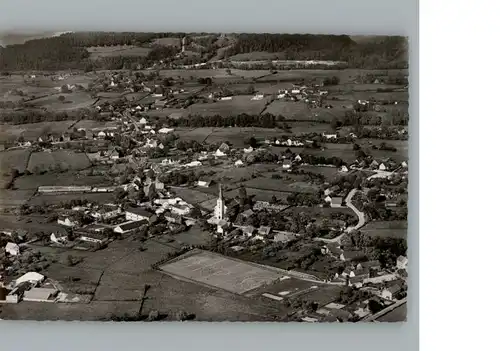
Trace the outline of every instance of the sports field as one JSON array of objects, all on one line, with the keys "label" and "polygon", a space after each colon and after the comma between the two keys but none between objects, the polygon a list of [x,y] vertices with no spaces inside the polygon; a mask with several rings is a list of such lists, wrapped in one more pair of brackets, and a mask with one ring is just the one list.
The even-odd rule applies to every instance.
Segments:
[{"label": "sports field", "polygon": [[171,275],[208,285],[238,294],[242,294],[266,284],[268,284],[280,278],[278,273],[246,263],[238,261],[213,253],[205,251],[200,251],[178,260],[160,266],[161,270]]}]

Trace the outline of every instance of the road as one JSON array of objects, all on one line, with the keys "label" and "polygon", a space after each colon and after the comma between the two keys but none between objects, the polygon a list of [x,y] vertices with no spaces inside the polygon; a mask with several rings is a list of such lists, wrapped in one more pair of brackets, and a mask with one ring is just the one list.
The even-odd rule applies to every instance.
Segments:
[{"label": "road", "polygon": [[354,189],[352,189],[349,193],[346,198],[346,206],[350,208],[354,211],[358,218],[358,223],[354,226],[353,226],[346,228],[345,232],[337,237],[331,240],[333,242],[338,242],[340,243],[343,237],[346,233],[350,233],[351,231],[360,229],[362,227],[366,224],[365,214],[357,209],[352,203],[352,200],[353,196],[360,190]]},{"label": "road", "polygon": [[401,300],[398,301],[384,309],[380,311],[375,314],[364,317],[361,321],[364,322],[370,322],[375,321],[379,318],[393,310],[407,302],[407,298],[406,297]]}]

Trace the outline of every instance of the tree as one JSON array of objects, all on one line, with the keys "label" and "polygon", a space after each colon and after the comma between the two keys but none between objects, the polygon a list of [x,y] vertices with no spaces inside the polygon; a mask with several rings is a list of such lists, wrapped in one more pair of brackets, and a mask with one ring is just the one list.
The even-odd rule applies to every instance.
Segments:
[{"label": "tree", "polygon": [[258,145],[258,143],[254,136],[251,137],[245,140],[245,142],[246,144],[251,146],[252,148],[256,148]]},{"label": "tree", "polygon": [[61,95],[58,97],[58,99],[60,102],[64,102],[65,100],[65,96]]}]

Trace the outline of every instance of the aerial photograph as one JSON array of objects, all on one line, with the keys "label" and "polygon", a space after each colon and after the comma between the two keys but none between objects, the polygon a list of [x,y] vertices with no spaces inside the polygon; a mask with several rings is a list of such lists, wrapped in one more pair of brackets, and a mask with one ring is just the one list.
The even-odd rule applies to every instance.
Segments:
[{"label": "aerial photograph", "polygon": [[127,321],[156,322],[178,321],[285,322],[320,323],[403,322],[407,321],[408,261],[409,75],[408,38],[400,36],[357,36],[341,34],[111,32],[69,32],[26,34],[0,33],[0,320]]}]

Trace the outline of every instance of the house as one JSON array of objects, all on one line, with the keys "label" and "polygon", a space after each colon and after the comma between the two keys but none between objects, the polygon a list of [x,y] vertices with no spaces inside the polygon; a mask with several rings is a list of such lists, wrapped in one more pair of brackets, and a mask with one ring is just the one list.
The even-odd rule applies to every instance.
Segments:
[{"label": "house", "polygon": [[295,235],[292,233],[278,233],[274,235],[273,241],[276,242],[280,242],[285,243],[295,239]]},{"label": "house", "polygon": [[24,293],[23,298],[24,301],[39,302],[54,302],[57,295],[59,291],[55,289],[51,288],[38,288],[36,287],[29,290]]},{"label": "house", "polygon": [[57,223],[64,226],[70,227],[74,227],[80,225],[79,221],[75,220],[77,219],[72,219],[71,217],[67,216],[63,217],[58,218]]},{"label": "house", "polygon": [[[143,125],[147,124],[147,120],[143,117],[139,120],[139,124]],[[141,107],[139,106],[138,106],[139,108]]]},{"label": "house", "polygon": [[379,163],[375,160],[373,160],[370,165],[371,168],[377,168],[379,167]]},{"label": "house", "polygon": [[227,155],[219,149],[218,148],[214,154],[215,157],[223,157]]},{"label": "house", "polygon": [[96,244],[100,244],[105,242],[108,238],[107,235],[102,232],[93,232],[81,231],[76,234],[79,234],[79,240]]},{"label": "house", "polygon": [[343,261],[350,261],[359,260],[365,258],[365,254],[361,251],[342,251],[344,252],[340,255],[340,259]]},{"label": "house", "polygon": [[223,234],[227,233],[231,226],[229,222],[223,219],[219,219],[221,220],[217,220],[216,225],[217,223],[217,233],[222,234]]},{"label": "house", "polygon": [[353,286],[357,288],[361,288],[363,285],[363,277],[354,276],[349,278],[349,286]]},{"label": "house", "polygon": [[207,188],[211,186],[212,184],[212,180],[198,180],[197,185],[201,187]]},{"label": "house", "polygon": [[379,166],[379,170],[385,171],[387,168],[384,163],[381,163]]},{"label": "house", "polygon": [[227,143],[223,143],[219,146],[218,150],[220,150],[222,152],[228,152],[230,149],[229,145]]},{"label": "house", "polygon": [[103,139],[106,137],[106,133],[102,131],[101,131],[97,134],[98,138]]},{"label": "house", "polygon": [[220,100],[223,101],[227,101],[232,100],[232,96],[228,96],[226,97],[221,97]]},{"label": "house", "polygon": [[249,148],[245,148],[243,149],[244,153],[249,153],[253,152],[254,148],[253,150],[253,147],[250,146]]},{"label": "house", "polygon": [[342,206],[342,197],[335,197],[327,196],[325,199],[326,202],[330,203],[330,207],[337,208],[343,207]]},{"label": "house", "polygon": [[120,157],[120,153],[115,149],[113,149],[109,154],[110,159],[115,160],[119,159]]},{"label": "house", "polygon": [[186,167],[195,167],[202,166],[202,163],[199,161],[193,161],[184,165]]},{"label": "house", "polygon": [[182,216],[188,215],[191,211],[191,207],[187,205],[173,205],[171,206],[170,207],[170,211],[175,214]]},{"label": "house", "polygon": [[122,213],[120,207],[112,204],[107,204],[100,208],[99,210],[92,213],[91,216],[97,219],[104,220],[114,218],[118,216]]},{"label": "house", "polygon": [[125,210],[125,212],[126,220],[131,221],[150,220],[152,217],[153,215],[154,214],[142,208],[135,207],[130,207]]},{"label": "house", "polygon": [[301,162],[302,160],[302,159],[300,155],[296,155],[294,159],[295,162]]},{"label": "house", "polygon": [[258,234],[264,237],[264,238],[268,236],[271,232],[271,227],[267,226],[260,226],[258,230]]},{"label": "house", "polygon": [[364,269],[375,270],[379,270],[381,269],[381,265],[379,261],[377,260],[371,260],[373,261],[368,261],[359,263],[356,268],[359,270]]},{"label": "house", "polygon": [[383,290],[381,294],[381,297],[388,300],[395,300],[396,295],[400,292],[401,292],[402,288],[397,284],[395,284]]},{"label": "house", "polygon": [[51,242],[62,245],[66,244],[68,241],[68,236],[66,233],[60,232],[53,232],[50,236],[50,238]]},{"label": "house", "polygon": [[254,233],[256,228],[250,225],[242,228],[242,230],[243,234],[247,236],[247,237],[251,237]]},{"label": "house", "polygon": [[247,209],[249,210],[246,210],[241,213],[242,217],[246,219],[253,215],[254,213],[255,212],[251,209]]},{"label": "house", "polygon": [[165,218],[168,222],[178,224],[182,224],[182,218],[180,215],[173,213],[165,213]]},{"label": "house", "polygon": [[144,219],[143,220],[127,222],[119,225],[114,228],[113,231],[117,233],[124,234],[129,232],[140,228],[148,224],[148,220]]},{"label": "house", "polygon": [[344,173],[348,172],[348,168],[344,165],[342,165],[339,170],[339,172],[343,172]]},{"label": "house", "polygon": [[166,134],[170,133],[174,131],[174,128],[161,128],[158,132],[162,134]]},{"label": "house", "polygon": [[8,242],[5,247],[5,252],[12,256],[18,256],[20,253],[20,249],[18,245],[14,243],[10,242]]},{"label": "house", "polygon": [[401,164],[401,165],[403,168],[407,168],[408,166],[407,162],[403,161]]},{"label": "house", "polygon": [[285,160],[283,163],[282,167],[287,170],[291,169],[292,165],[292,162],[289,160]]},{"label": "house", "polygon": [[26,282],[30,284],[35,284],[35,285],[43,281],[45,278],[43,275],[36,272],[29,272],[14,281],[14,287],[20,286],[22,284]]},{"label": "house", "polygon": [[159,190],[164,190],[165,188],[165,187],[164,183],[160,181],[157,178],[154,183],[156,189]]},{"label": "house", "polygon": [[241,161],[243,160],[238,160],[235,162],[235,166],[238,167],[240,167],[244,165],[245,164]]},{"label": "house", "polygon": [[408,262],[408,258],[404,256],[399,256],[397,259],[397,263],[396,261],[397,267],[399,269],[407,269]]}]

